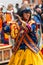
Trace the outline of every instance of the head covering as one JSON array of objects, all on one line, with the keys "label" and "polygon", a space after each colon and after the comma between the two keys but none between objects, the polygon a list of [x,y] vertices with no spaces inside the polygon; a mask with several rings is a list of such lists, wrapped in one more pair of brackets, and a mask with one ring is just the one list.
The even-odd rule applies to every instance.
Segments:
[{"label": "head covering", "polygon": [[30,13],[31,15],[31,9],[28,7],[21,7],[19,14],[21,17],[23,14],[24,13]]},{"label": "head covering", "polygon": [[0,3],[0,8],[2,8],[4,6],[3,3]]},{"label": "head covering", "polygon": [[27,8],[21,10],[21,13],[25,12],[28,13],[26,12],[31,12],[30,8],[29,7],[25,7]]}]

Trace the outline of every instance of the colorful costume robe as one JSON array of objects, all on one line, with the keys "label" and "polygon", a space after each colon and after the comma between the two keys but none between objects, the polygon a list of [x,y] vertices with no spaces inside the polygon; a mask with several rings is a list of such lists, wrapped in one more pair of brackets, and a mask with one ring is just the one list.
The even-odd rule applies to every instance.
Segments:
[{"label": "colorful costume robe", "polygon": [[[38,27],[37,32],[36,32],[36,26],[35,23],[32,23],[31,28],[32,28],[32,31],[30,31],[30,28],[28,34],[31,38],[32,39],[30,42],[30,37],[28,41],[27,38],[24,37],[23,40],[25,39],[26,44],[28,42],[28,45],[27,46],[23,43],[23,41],[22,41],[22,44],[19,47],[18,51],[16,52],[17,53],[12,55],[11,59],[10,59],[10,61],[8,65],[43,65],[43,61],[39,53],[39,50],[37,51],[37,49],[34,47],[34,45],[30,43],[34,43],[32,41],[33,40],[37,47],[40,49],[40,43],[41,41],[40,42],[38,41],[40,38],[41,37],[41,33],[40,33],[40,26],[39,25],[37,26]],[[29,46],[31,46],[32,49],[30,49],[30,47],[27,47],[29,45]],[[36,52],[33,52],[33,50],[32,49],[34,49]],[[37,35],[39,38],[36,37],[36,35]],[[29,28],[29,26],[27,26]],[[26,32],[25,34],[27,34]],[[15,49],[15,51],[17,50]],[[37,33],[37,34],[36,33]],[[24,34],[23,35],[24,35]],[[36,35],[35,34],[36,34]],[[22,35],[21,35],[22,36]],[[17,41],[18,42],[18,41]],[[27,41],[27,42],[26,41]],[[39,43],[38,43],[39,42]],[[18,43],[19,44],[19,43]],[[17,58],[17,59],[16,59]]]},{"label": "colorful costume robe", "polygon": [[9,44],[9,39],[10,27],[9,22],[11,22],[12,18],[11,19],[11,14],[10,13],[6,13],[4,14],[5,16],[6,21],[3,23],[3,28],[4,40],[4,44]]}]

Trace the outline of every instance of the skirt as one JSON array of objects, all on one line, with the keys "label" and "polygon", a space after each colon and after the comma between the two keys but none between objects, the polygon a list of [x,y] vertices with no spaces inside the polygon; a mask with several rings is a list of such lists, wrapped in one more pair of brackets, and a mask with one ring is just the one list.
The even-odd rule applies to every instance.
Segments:
[{"label": "skirt", "polygon": [[43,61],[39,53],[37,53],[37,54],[33,52],[29,49],[24,50],[26,51],[22,50],[18,50],[16,54],[14,55],[13,53],[9,63],[7,64],[10,65],[43,65]]}]

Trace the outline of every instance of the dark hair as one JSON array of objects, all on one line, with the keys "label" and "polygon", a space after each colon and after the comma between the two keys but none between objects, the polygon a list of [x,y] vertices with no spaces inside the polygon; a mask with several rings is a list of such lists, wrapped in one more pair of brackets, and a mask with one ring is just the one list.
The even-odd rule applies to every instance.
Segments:
[{"label": "dark hair", "polygon": [[29,21],[31,18],[31,12],[30,8],[25,8],[25,9],[20,11],[19,14],[22,18],[23,20],[23,13],[30,13],[30,16]]},{"label": "dark hair", "polygon": [[22,15],[22,20],[23,18],[23,13],[29,13],[30,15],[28,22],[29,21],[31,20],[31,13],[29,12],[23,12]]}]

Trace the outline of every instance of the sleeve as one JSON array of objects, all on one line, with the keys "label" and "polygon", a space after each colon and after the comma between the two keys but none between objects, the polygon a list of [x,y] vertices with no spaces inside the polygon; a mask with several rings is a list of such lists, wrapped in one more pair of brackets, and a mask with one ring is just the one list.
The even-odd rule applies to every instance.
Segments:
[{"label": "sleeve", "polygon": [[33,20],[37,23],[40,23],[40,17],[38,16],[34,16]]},{"label": "sleeve", "polygon": [[29,30],[34,31],[36,30],[36,25],[35,21],[31,20],[26,26],[27,26]]},{"label": "sleeve", "polygon": [[36,30],[36,24],[32,24],[31,26],[31,30],[34,31]]}]

